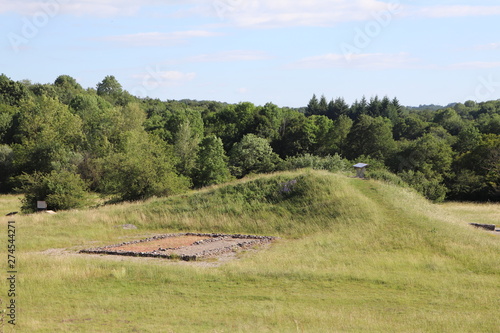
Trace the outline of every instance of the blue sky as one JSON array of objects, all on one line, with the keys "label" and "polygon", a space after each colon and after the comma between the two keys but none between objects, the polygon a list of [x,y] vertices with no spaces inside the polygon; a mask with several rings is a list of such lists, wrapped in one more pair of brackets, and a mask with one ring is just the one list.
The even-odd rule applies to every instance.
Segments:
[{"label": "blue sky", "polygon": [[29,79],[36,83],[51,83],[61,74],[71,75],[84,87],[94,87],[107,75],[114,75],[126,90],[137,96],[170,99],[214,100],[233,103],[247,100],[261,106],[269,101],[281,106],[299,107],[307,104],[313,93],[331,98],[344,97],[349,104],[364,95],[369,98],[375,95],[397,97],[403,105],[444,104],[469,100],[482,101],[500,99],[500,4],[495,0],[462,1],[444,0],[429,1],[323,0],[164,0],[87,0],[81,1],[59,0],[0,0],[0,72],[15,80]]}]

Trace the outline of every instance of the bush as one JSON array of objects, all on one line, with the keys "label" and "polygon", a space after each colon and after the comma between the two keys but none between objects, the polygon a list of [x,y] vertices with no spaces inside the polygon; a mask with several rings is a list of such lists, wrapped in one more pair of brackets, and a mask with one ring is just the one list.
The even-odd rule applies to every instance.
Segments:
[{"label": "bush", "polygon": [[367,178],[372,179],[378,180],[391,184],[403,187],[408,187],[408,185],[402,178],[395,174],[387,170],[381,169],[378,169],[374,170],[368,170],[367,174]]},{"label": "bush", "polygon": [[282,165],[282,169],[287,170],[292,170],[304,168],[311,168],[317,170],[327,170],[331,172],[346,171],[349,167],[349,163],[344,159],[337,154],[330,156],[322,157],[314,155],[308,154],[303,154],[305,155],[290,157],[285,160]]},{"label": "bush", "polygon": [[55,210],[64,210],[78,208],[87,205],[87,186],[78,174],[66,170],[62,171],[53,171],[49,174],[45,174],[38,172],[31,174],[24,174],[18,178],[22,185],[18,191],[22,192],[26,195],[22,201],[22,211],[26,213],[36,212],[37,208],[37,201],[46,201],[48,209]]},{"label": "bush", "polygon": [[413,188],[423,195],[428,199],[437,202],[442,202],[445,198],[448,190],[444,184],[437,178],[427,178],[422,172],[409,170],[410,171],[404,171],[399,174],[402,180],[409,184]]}]

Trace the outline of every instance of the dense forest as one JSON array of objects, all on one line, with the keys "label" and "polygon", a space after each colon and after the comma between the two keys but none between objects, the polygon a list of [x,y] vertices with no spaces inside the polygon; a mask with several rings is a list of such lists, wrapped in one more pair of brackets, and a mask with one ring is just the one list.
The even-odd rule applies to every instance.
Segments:
[{"label": "dense forest", "polygon": [[138,98],[128,93],[113,76],[107,76],[93,88],[84,89],[71,76],[61,75],[51,84],[35,84],[28,81],[14,81],[2,74],[0,80],[0,193],[26,193],[23,208],[26,212],[35,210],[37,200],[45,200],[51,209],[66,209],[86,205],[90,193],[101,194],[116,201],[144,199],[153,196],[171,195],[195,188],[221,183],[250,174],[309,167],[334,171],[348,170],[354,162],[370,163],[370,176],[413,188],[432,200],[500,201],[500,101],[455,103],[443,108],[409,108],[402,106],[396,98],[363,97],[350,105],[342,98],[329,100],[324,96],[313,96],[305,108],[293,109],[272,104],[257,106],[248,102],[230,104],[211,101],[164,101],[148,98]]}]

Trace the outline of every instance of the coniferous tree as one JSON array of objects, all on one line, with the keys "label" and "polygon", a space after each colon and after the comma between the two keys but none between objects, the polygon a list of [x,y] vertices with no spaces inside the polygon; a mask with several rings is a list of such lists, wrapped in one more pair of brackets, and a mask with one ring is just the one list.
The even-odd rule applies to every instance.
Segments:
[{"label": "coniferous tree", "polygon": [[339,97],[339,98],[330,101],[328,105],[328,110],[326,116],[331,119],[333,120],[337,120],[340,116],[349,114],[349,106],[345,101],[343,98]]},{"label": "coniferous tree", "polygon": [[370,116],[375,118],[376,117],[382,116],[382,104],[378,97],[379,96],[376,96],[371,98],[367,107],[367,114]]},{"label": "coniferous tree", "polygon": [[328,111],[328,103],[325,96],[323,95],[322,95],[318,104],[318,109],[316,115],[326,115]]},{"label": "coniferous tree", "polygon": [[306,111],[306,116],[316,115],[319,114],[319,102],[315,94],[313,94],[313,96],[309,102]]}]

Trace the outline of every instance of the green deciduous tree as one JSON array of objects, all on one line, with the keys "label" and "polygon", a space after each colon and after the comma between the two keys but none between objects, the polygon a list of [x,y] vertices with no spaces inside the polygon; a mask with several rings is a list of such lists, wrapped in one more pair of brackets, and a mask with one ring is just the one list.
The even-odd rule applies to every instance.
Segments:
[{"label": "green deciduous tree", "polygon": [[478,121],[480,132],[486,134],[495,134],[500,135],[500,114],[483,114],[479,117]]},{"label": "green deciduous tree", "polygon": [[[68,75],[61,75],[55,80],[54,85],[55,91],[60,101],[65,104],[69,104],[72,99],[77,95],[83,93],[84,91],[80,84],[78,84],[76,80],[72,77]],[[50,93],[45,95],[51,97]]]},{"label": "green deciduous tree", "polygon": [[250,173],[262,173],[271,172],[275,170],[280,160],[277,154],[273,152],[272,148],[267,140],[259,137],[253,134],[248,134],[243,137],[243,139],[232,148],[230,154],[230,162],[232,174],[240,178]]},{"label": "green deciduous tree", "polygon": [[124,106],[133,101],[134,99],[129,93],[123,90],[122,86],[114,76],[110,75],[105,77],[101,82],[97,84],[97,94],[107,100],[114,105]]},{"label": "green deciduous tree", "polygon": [[464,124],[461,118],[454,109],[450,108],[445,108],[447,109],[437,111],[433,122],[440,125],[448,131],[451,135],[457,135],[460,131]]},{"label": "green deciduous tree", "polygon": [[312,116],[307,120],[314,125],[314,131],[315,141],[311,149],[311,153],[321,156],[325,156],[333,154],[335,149],[334,123],[333,121],[325,116]]},{"label": "green deciduous tree", "polygon": [[121,85],[114,76],[110,75],[111,76],[106,76],[101,82],[97,84],[97,94],[100,96],[109,96],[116,97],[122,94],[123,90]]},{"label": "green deciduous tree", "polygon": [[283,120],[280,131],[280,137],[271,143],[274,151],[280,155],[280,157],[285,158],[289,156],[292,156],[310,153],[316,141],[315,132],[316,134],[316,127],[313,121],[301,114],[296,112],[294,113],[290,113],[283,118]]},{"label": "green deciduous tree", "polygon": [[412,142],[403,142],[401,150],[395,157],[393,163],[393,170],[398,172],[398,174],[402,179],[429,199],[437,201],[441,201],[445,198],[447,191],[444,181],[451,176],[451,167],[453,159],[453,152],[451,147],[446,141],[431,134],[426,134],[422,137]]},{"label": "green deciduous tree", "polygon": [[430,123],[426,122],[416,115],[414,114],[408,114],[410,115],[399,117],[394,123],[394,129],[393,127],[394,138],[397,140],[406,139],[410,140],[414,140],[420,137],[424,134]]},{"label": "green deciduous tree", "polygon": [[227,163],[228,158],[225,153],[222,140],[214,135],[207,135],[201,142],[195,169],[193,172],[193,182],[196,187],[200,187],[224,183],[232,178]]},{"label": "green deciduous tree", "polygon": [[11,177],[13,172],[13,150],[7,145],[0,145],[0,193],[6,193],[11,190],[11,189],[8,183],[9,177]]},{"label": "green deciduous tree", "polygon": [[271,141],[277,139],[279,136],[279,130],[283,120],[283,110],[274,104],[268,103],[263,107],[259,108],[254,120],[255,128],[254,134],[267,139]]},{"label": "green deciduous tree", "polygon": [[481,134],[478,128],[471,123],[469,123],[462,128],[459,133],[457,138],[457,142],[453,146],[455,150],[459,153],[464,153],[470,151],[476,147],[481,141]]},{"label": "green deciduous tree", "polygon": [[453,160],[453,152],[451,147],[446,141],[431,134],[425,134],[424,136],[412,142],[409,142],[398,155],[400,159],[399,170],[403,170],[405,169],[422,172],[427,178],[440,178],[447,176],[451,169],[451,165]]},{"label": "green deciduous tree", "polygon": [[0,104],[0,143],[4,143],[9,144],[13,142],[13,135],[15,131],[15,117],[18,112],[18,108],[8,105],[4,104]]},{"label": "green deciduous tree", "polygon": [[[484,136],[481,142],[469,152],[463,155],[456,161],[454,166],[457,171],[457,177],[452,187],[455,189],[454,196],[462,199],[471,200],[491,200],[500,201],[500,135],[489,134]],[[462,192],[457,191],[458,186],[465,186],[469,186],[470,190]]]},{"label": "green deciduous tree", "polygon": [[56,99],[43,96],[33,100],[25,101],[20,107],[18,120],[19,124],[15,138],[16,143],[12,145],[14,152],[14,161],[15,167],[19,170],[30,174],[36,171],[44,173],[49,173],[53,170],[64,168],[73,162],[73,158],[81,146],[83,138],[81,118],[71,113],[66,105],[62,104]]},{"label": "green deciduous tree", "polygon": [[176,156],[178,157],[178,161],[177,168],[179,172],[183,175],[187,176],[191,176],[196,164],[197,155],[201,138],[200,134],[193,131],[191,127],[190,123],[187,119],[183,124],[181,124],[176,134],[175,145],[174,147]]},{"label": "green deciduous tree", "polygon": [[331,134],[333,138],[333,152],[344,155],[344,150],[346,146],[347,137],[351,130],[353,125],[353,121],[346,115],[341,115],[334,123],[333,129]]},{"label": "green deciduous tree", "polygon": [[12,80],[3,74],[0,77],[0,105],[1,103],[13,106],[19,106],[21,102],[29,96],[29,91],[24,84]]},{"label": "green deciduous tree", "polygon": [[246,102],[235,105],[229,105],[222,110],[216,113],[215,117],[213,118],[212,133],[222,139],[226,151],[229,151],[234,144],[242,139],[245,134],[253,132],[255,129],[255,122],[254,124],[255,116],[258,111],[252,103]]},{"label": "green deciduous tree", "polygon": [[354,159],[359,156],[363,155],[382,160],[384,161],[391,156],[395,149],[395,142],[392,135],[392,127],[390,121],[381,117],[373,118],[366,115],[360,115],[358,120],[353,126],[346,140],[345,153],[347,158]]},{"label": "green deciduous tree", "polygon": [[179,193],[185,191],[189,185],[187,178],[179,176],[175,169],[175,160],[173,150],[155,137],[148,136],[141,132],[136,131],[134,132],[128,132],[121,151],[108,155],[100,160],[101,176],[99,187],[104,193],[113,194],[120,200],[142,200],[154,196],[166,196]]}]

